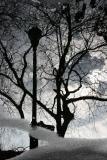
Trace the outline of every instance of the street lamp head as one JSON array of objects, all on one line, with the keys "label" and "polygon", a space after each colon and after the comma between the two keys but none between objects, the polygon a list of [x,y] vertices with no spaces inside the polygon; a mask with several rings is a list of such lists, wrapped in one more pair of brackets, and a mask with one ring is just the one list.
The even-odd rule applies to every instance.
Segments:
[{"label": "street lamp head", "polygon": [[37,27],[33,27],[30,29],[29,30],[27,33],[28,33],[28,36],[31,42],[33,48],[36,48],[38,45],[39,41],[42,36],[42,31]]}]

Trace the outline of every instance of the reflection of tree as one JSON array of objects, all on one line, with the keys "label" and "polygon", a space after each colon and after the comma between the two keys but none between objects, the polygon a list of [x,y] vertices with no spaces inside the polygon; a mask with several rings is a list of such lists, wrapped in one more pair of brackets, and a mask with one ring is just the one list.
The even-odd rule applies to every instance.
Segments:
[{"label": "reflection of tree", "polygon": [[[106,51],[106,42],[103,34],[99,35],[99,27],[102,27],[101,24],[97,24],[98,30],[96,27],[96,23],[98,23],[99,13],[98,7],[95,8],[95,11],[91,10],[91,14],[87,13],[88,9],[87,4],[82,3],[82,7],[78,11],[77,4],[73,3],[74,5],[74,9],[71,4],[66,3],[62,5],[60,5],[55,9],[50,9],[45,7],[40,4],[38,5],[33,2],[22,2],[18,2],[14,10],[10,13],[5,6],[6,11],[5,14],[7,17],[9,27],[7,31],[5,27],[7,21],[2,24],[1,36],[0,41],[0,46],[1,58],[2,56],[0,75],[4,80],[5,85],[1,87],[0,94],[3,96],[16,107],[21,117],[24,118],[24,112],[23,107],[26,100],[29,96],[31,101],[35,97],[35,102],[38,106],[38,112],[42,110],[46,112],[54,119],[56,123],[56,127],[58,135],[64,137],[68,126],[71,120],[75,119],[75,114],[77,107],[76,102],[91,100],[96,101],[107,101],[107,98],[103,95],[99,94],[98,90],[98,85],[95,86],[91,84],[92,78],[91,80],[90,76],[95,69],[102,69],[105,62],[103,51],[105,49]],[[29,59],[31,59],[32,48],[33,46],[33,54],[36,46],[36,53],[38,60],[36,64],[37,66],[37,80],[38,84],[37,91],[37,98],[36,95],[36,91],[34,95],[27,86],[27,82],[26,77],[32,79],[31,73],[35,76],[34,72],[32,70],[34,64],[31,63]],[[85,88],[87,90],[85,95],[81,94],[81,91]],[[80,10],[82,13],[82,17],[77,17],[77,12],[79,14]],[[29,46],[29,41],[26,33],[29,35],[31,46]],[[103,23],[106,29],[105,19],[103,19]],[[100,12],[102,13],[101,17],[106,14],[102,11]],[[5,17],[3,12],[1,19]],[[37,27],[40,32],[37,35]],[[31,27],[35,32],[31,32]],[[9,2],[10,6],[14,4]],[[18,14],[13,15],[14,12]],[[101,55],[100,58],[96,56]],[[97,66],[97,62],[99,65]],[[35,30],[36,25],[36,32]]]}]

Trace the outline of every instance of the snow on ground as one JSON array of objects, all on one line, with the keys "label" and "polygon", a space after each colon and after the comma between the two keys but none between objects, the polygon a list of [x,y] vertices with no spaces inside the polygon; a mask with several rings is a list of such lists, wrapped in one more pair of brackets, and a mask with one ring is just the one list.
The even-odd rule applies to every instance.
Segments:
[{"label": "snow on ground", "polygon": [[28,121],[21,119],[8,119],[0,118],[0,127],[3,127],[16,128],[20,130],[25,131],[29,133],[34,137],[40,140],[50,141],[48,142],[52,143],[55,142],[60,138],[56,135],[57,134],[53,132],[41,127],[37,127],[33,128],[31,127]]},{"label": "snow on ground", "polygon": [[15,158],[9,159],[12,160],[47,160],[106,160],[107,158],[107,139],[103,139],[97,140],[99,139],[94,140],[80,139],[70,139],[60,141],[62,140],[57,141],[58,143],[43,147],[39,147],[38,149],[33,149],[29,151],[27,151],[19,156],[18,156]]},{"label": "snow on ground", "polygon": [[36,138],[48,141],[50,143],[46,146],[40,147],[36,149],[33,149],[29,151],[27,151],[20,155],[14,158],[8,160],[10,160],[52,160],[106,160],[107,158],[107,139],[85,139],[73,138],[67,139],[59,138],[54,132],[50,131],[47,130],[40,127],[33,128],[33,129],[30,127],[28,122],[24,120],[14,119],[2,119],[4,118],[0,119],[0,127],[14,127],[19,129],[24,130],[28,132],[33,136]]}]

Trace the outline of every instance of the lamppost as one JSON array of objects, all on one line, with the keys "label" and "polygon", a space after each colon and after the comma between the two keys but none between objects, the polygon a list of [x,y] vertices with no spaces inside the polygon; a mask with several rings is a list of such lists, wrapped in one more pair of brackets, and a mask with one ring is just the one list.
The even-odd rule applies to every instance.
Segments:
[{"label": "lamppost", "polygon": [[[37,125],[37,54],[36,54],[38,43],[39,45],[39,40],[41,39],[42,35],[42,34],[41,30],[37,27],[32,27],[28,32],[28,36],[30,40],[33,50],[33,87],[32,94],[33,92],[32,107],[32,119],[31,126],[34,127]],[[38,146],[38,140],[32,137],[30,137],[30,149],[34,148]]]}]

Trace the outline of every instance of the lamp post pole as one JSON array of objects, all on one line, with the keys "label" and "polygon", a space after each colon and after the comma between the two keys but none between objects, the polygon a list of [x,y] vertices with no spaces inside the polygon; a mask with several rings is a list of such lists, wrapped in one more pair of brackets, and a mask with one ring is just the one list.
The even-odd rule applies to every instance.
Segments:
[{"label": "lamp post pole", "polygon": [[[29,39],[30,39],[33,50],[33,87],[32,92],[33,96],[32,103],[32,119],[31,126],[34,127],[37,125],[37,53],[36,53],[40,38],[41,38],[41,31],[40,29],[36,27],[32,27],[28,32]],[[32,149],[38,147],[38,140],[32,137],[30,137],[30,149]]]}]

